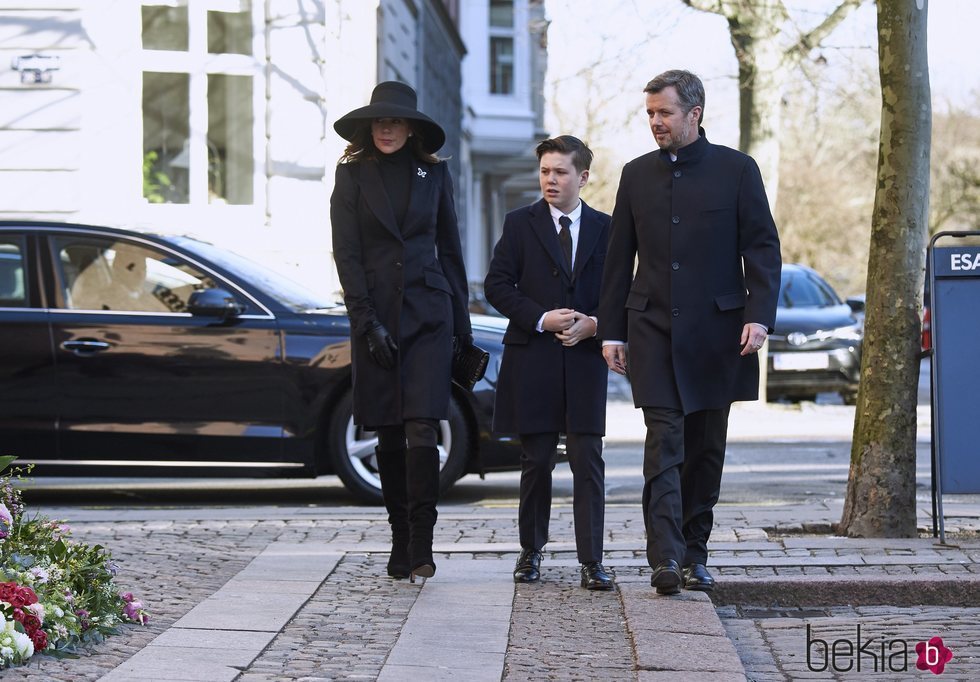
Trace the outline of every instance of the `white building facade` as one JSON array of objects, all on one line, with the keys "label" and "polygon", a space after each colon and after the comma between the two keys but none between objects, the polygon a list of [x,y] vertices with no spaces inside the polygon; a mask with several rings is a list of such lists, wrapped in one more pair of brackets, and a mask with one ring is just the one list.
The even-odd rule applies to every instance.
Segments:
[{"label": "white building facade", "polygon": [[458,209],[471,280],[480,281],[504,211],[534,198],[534,142],[541,136],[545,25],[541,0],[0,0],[0,219],[44,219],[147,228],[197,236],[261,261],[326,294],[339,289],[330,248],[329,201],[336,163],[346,143],[332,130],[333,120],[366,102],[379,80],[401,79],[419,90],[420,107],[447,128],[447,145],[443,149],[457,179]]}]

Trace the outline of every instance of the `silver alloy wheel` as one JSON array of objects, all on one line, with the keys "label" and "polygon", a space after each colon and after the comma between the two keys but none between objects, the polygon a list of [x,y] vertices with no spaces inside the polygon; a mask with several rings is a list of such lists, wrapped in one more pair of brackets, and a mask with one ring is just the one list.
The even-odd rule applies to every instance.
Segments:
[{"label": "silver alloy wheel", "polygon": [[[378,443],[378,438],[376,432],[366,430],[354,424],[352,416],[348,421],[345,436],[345,447],[353,469],[364,482],[379,490],[381,489],[380,479],[377,472],[377,465],[375,449]],[[452,447],[452,431],[448,420],[440,420],[439,425],[439,442],[438,446],[440,466],[440,470],[444,469]]]}]

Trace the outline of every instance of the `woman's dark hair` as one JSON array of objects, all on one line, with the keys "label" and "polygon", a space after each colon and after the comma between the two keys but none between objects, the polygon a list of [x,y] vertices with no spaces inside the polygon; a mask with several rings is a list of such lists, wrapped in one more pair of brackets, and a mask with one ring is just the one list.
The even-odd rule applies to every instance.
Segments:
[{"label": "woman's dark hair", "polygon": [[[338,163],[346,163],[357,162],[367,159],[375,159],[380,153],[374,145],[371,130],[372,119],[365,119],[358,122],[354,134]],[[407,140],[406,145],[417,160],[427,163],[434,164],[440,161],[439,157],[425,151],[421,136],[410,119],[404,119],[412,133]]]}]

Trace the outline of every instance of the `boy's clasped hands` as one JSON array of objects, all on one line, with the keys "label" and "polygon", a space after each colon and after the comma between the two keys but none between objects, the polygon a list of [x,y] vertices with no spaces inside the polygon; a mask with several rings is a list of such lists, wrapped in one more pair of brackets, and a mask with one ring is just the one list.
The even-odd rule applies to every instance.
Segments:
[{"label": "boy's clasped hands", "polygon": [[576,345],[581,340],[595,336],[597,327],[596,322],[593,318],[571,308],[559,308],[550,311],[545,315],[541,327],[546,331],[554,333],[556,337],[564,346],[569,347]]}]

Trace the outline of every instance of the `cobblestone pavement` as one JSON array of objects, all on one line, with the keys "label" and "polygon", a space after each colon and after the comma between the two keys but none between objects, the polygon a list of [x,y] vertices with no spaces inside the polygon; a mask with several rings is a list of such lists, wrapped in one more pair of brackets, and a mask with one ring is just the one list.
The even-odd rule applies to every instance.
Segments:
[{"label": "cobblestone pavement", "polygon": [[[372,680],[380,673],[423,586],[384,578],[387,531],[382,509],[326,508],[229,507],[192,509],[52,509],[45,514],[68,521],[77,539],[108,546],[119,565],[118,585],[143,597],[152,613],[148,627],[130,626],[77,659],[59,660],[43,656],[25,668],[3,671],[6,680],[96,680],[121,664],[243,569],[272,542],[308,543],[344,553],[334,570],[264,650],[237,676],[242,682]],[[821,640],[853,638],[860,623],[863,636],[917,642],[938,634],[955,653],[942,679],[980,679],[980,608],[964,601],[946,606],[921,606],[903,585],[922,586],[936,581],[944,589],[974,586],[980,583],[980,509],[959,508],[956,544],[942,547],[927,537],[917,540],[848,540],[831,536],[777,533],[777,529],[827,523],[840,512],[832,504],[790,509],[718,507],[710,561],[722,588],[740,596],[734,607],[720,600],[719,614],[750,680],[853,678],[857,672],[809,671],[806,660],[806,626]],[[634,642],[623,603],[626,588],[610,594],[591,594],[579,588],[570,507],[555,509],[542,584],[515,587],[506,654],[500,667],[506,680],[697,680],[695,672],[682,675],[638,662],[659,660],[640,649],[656,645],[656,637]],[[517,552],[516,509],[460,506],[442,508],[436,534],[437,558],[497,559],[509,569]],[[636,506],[611,504],[606,513],[606,563],[631,594],[646,594],[650,572],[645,562],[642,519]],[[840,596],[850,607],[830,601],[793,610],[791,602],[774,609],[764,597],[832,594],[843,581],[853,590]],[[908,673],[879,673],[881,679],[929,675],[915,670],[910,656]],[[893,602],[861,589],[884,585]],[[653,620],[667,616],[633,609],[631,617]],[[869,597],[891,606],[860,606]],[[723,679],[744,679],[740,670],[731,670]],[[670,618],[683,618],[685,610],[674,605]],[[647,598],[649,609],[668,603]],[[276,584],[269,584],[269,599],[276,599]]]},{"label": "cobblestone pavement", "polygon": [[890,680],[920,679],[932,673],[916,669],[916,644],[936,636],[941,637],[945,646],[952,650],[953,656],[939,680],[974,681],[980,679],[980,608],[965,608],[926,606],[902,608],[887,606],[837,607],[791,610],[726,607],[719,609],[719,615],[742,660],[748,679],[759,682],[802,679],[860,680],[867,676]]},{"label": "cobblestone pavement", "polygon": [[507,681],[538,680],[635,680],[633,654],[625,628],[625,617],[619,595],[615,592],[584,592],[579,586],[579,573],[576,567],[549,567],[547,559],[542,564],[543,573],[541,583],[520,585],[516,587],[511,623],[511,629],[503,679]]}]

